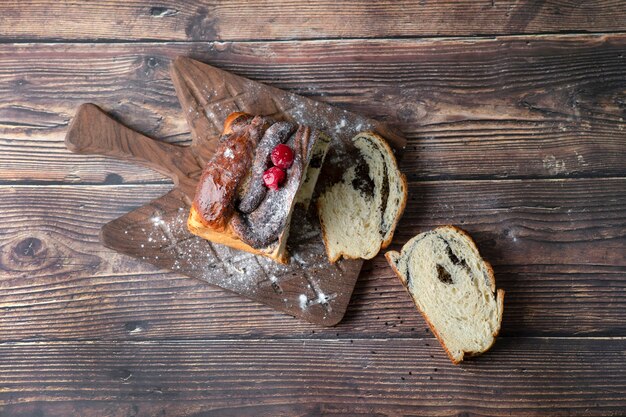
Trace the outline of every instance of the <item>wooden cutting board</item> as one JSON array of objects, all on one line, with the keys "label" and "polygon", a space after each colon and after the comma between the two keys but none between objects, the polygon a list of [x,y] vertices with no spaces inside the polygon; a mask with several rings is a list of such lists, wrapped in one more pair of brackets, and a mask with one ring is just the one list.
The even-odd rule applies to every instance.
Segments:
[{"label": "wooden cutting board", "polygon": [[66,147],[76,153],[106,155],[145,165],[171,178],[176,185],[169,193],[103,226],[100,237],[104,245],[117,251],[207,282],[316,324],[331,326],[342,320],[362,265],[361,260],[342,260],[333,265],[327,261],[318,223],[313,209],[294,217],[288,244],[291,259],[289,265],[279,265],[269,259],[208,242],[189,233],[186,228],[186,220],[197,182],[204,166],[213,153],[226,116],[235,111],[266,115],[318,128],[331,135],[333,153],[328,156],[325,166],[341,160],[342,142],[347,142],[360,130],[376,130],[398,150],[405,145],[405,140],[380,123],[355,114],[238,76],[188,58],[179,57],[171,65],[171,76],[184,114],[192,132],[192,145],[183,147],[153,140],[118,123],[93,104],[85,104],[79,107],[66,136]]}]

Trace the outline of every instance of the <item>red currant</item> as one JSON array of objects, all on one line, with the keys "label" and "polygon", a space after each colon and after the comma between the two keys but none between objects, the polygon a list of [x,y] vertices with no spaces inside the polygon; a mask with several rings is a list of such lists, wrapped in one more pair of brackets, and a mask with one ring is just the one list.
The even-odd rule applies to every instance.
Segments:
[{"label": "red currant", "polygon": [[271,151],[271,159],[273,164],[278,167],[284,169],[288,169],[292,165],[294,158],[294,154],[291,148],[284,144],[279,144]]},{"label": "red currant", "polygon": [[276,190],[278,189],[280,185],[284,182],[286,175],[284,171],[280,167],[275,166],[266,170],[263,175],[263,180],[266,186],[271,189]]}]

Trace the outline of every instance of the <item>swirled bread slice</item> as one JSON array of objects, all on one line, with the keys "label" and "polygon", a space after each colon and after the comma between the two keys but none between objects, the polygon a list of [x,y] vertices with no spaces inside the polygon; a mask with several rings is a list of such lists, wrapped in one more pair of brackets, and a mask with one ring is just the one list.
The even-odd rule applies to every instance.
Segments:
[{"label": "swirled bread slice", "polygon": [[502,319],[504,291],[495,289],[495,280],[492,267],[482,259],[474,242],[465,232],[452,226],[445,226],[418,235],[407,242],[399,253],[394,251],[387,252],[385,256],[407,290],[419,310],[446,351],[450,358],[455,364],[461,362],[466,354],[470,356],[485,352],[492,346],[499,331]]},{"label": "swirled bread slice", "polygon": [[382,249],[390,244],[397,224],[406,204],[407,194],[407,185],[405,176],[399,171],[393,152],[384,139],[374,133],[363,132],[356,135],[352,140],[356,156],[356,163],[346,167],[341,180],[328,188],[318,197],[317,206],[327,253],[330,261],[335,262],[341,257],[353,259],[359,258],[371,259]]}]

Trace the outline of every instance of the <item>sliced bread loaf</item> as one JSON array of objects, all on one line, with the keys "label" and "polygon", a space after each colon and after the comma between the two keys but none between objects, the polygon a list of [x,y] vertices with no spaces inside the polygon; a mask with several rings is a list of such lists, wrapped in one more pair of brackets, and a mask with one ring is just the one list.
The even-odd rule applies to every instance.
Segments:
[{"label": "sliced bread loaf", "polygon": [[335,262],[341,257],[353,259],[359,258],[368,259],[372,258],[383,248],[387,247],[391,242],[396,225],[405,207],[407,196],[406,178],[399,170],[393,152],[384,139],[373,133],[362,131],[351,140],[357,156],[355,163],[345,168],[342,179],[323,191],[318,198],[317,206],[327,253],[330,261]]},{"label": "sliced bread loaf", "polygon": [[496,290],[493,269],[487,262],[482,259],[474,242],[464,231],[452,226],[445,226],[418,235],[407,242],[399,253],[392,251],[386,253],[387,260],[402,282],[425,319],[451,359],[455,364],[461,362],[466,354],[470,356],[485,352],[492,346],[499,331],[502,317],[504,290]]}]

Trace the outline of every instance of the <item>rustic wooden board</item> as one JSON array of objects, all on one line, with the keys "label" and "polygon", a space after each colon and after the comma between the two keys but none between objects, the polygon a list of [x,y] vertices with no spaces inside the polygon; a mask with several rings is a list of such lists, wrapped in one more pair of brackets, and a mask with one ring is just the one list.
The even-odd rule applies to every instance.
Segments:
[{"label": "rustic wooden board", "polygon": [[[276,40],[293,39],[449,36],[478,35],[501,35],[527,33],[590,32],[612,32],[626,30],[626,5],[620,0],[579,1],[575,0],[552,0],[539,2],[531,0],[438,1],[384,0],[380,1],[356,0],[304,2],[255,0],[199,0],[192,2],[181,0],[169,0],[156,3],[148,0],[127,1],[121,0],[107,0],[78,7],[74,3],[49,0],[26,2],[19,0],[3,0],[2,5],[2,18],[0,22],[0,40],[43,40],[47,41],[70,40],[175,40],[179,41],[236,40]],[[56,21],[54,25],[49,24],[52,15]]]},{"label": "rustic wooden board", "polygon": [[[381,256],[365,264],[343,322],[331,329],[316,328],[258,304],[242,302],[240,298],[175,273],[165,273],[157,268],[102,247],[98,237],[101,225],[169,191],[169,185],[111,186],[0,186],[0,277],[1,333],[3,340],[54,339],[141,339],[255,337],[403,337],[428,336],[423,321]],[[460,224],[474,235],[484,256],[494,264],[498,286],[508,291],[502,334],[537,336],[623,336],[626,332],[626,238],[626,178],[602,178],[598,179],[461,181],[410,182],[411,199],[397,233],[396,248],[414,234],[444,223]]]},{"label": "rustic wooden board", "polygon": [[401,166],[411,179],[551,178],[625,175],[626,149],[623,145],[626,115],[621,104],[626,83],[622,73],[626,60],[626,35],[599,36],[550,36],[495,39],[330,41],[270,43],[177,44],[41,45],[4,45],[0,58],[1,77],[0,88],[0,182],[126,183],[164,181],[164,177],[140,167],[105,158],[70,154],[63,145],[63,137],[77,106],[86,101],[95,101],[123,123],[149,136],[181,144],[189,143],[189,132],[168,75],[169,61],[179,54],[189,54],[245,76],[381,120],[398,127],[409,140]]},{"label": "rustic wooden board", "polygon": [[202,340],[183,342],[37,342],[0,345],[0,372],[4,386],[0,394],[0,412],[12,416],[44,415],[48,416],[85,415],[142,416],[168,415],[185,416],[229,416],[412,415],[510,415],[593,416],[622,415],[626,405],[626,370],[624,356],[625,338],[555,339],[529,338],[501,338],[489,354],[458,366],[452,365],[432,339],[399,339],[392,342],[382,339],[326,340]]},{"label": "rustic wooden board", "polygon": [[337,157],[341,156],[342,143],[348,143],[355,134],[363,130],[377,131],[399,148],[406,144],[403,139],[376,121],[252,81],[187,58],[178,57],[171,67],[172,79],[193,137],[192,144],[185,148],[150,139],[114,121],[94,105],[87,104],[80,107],[69,128],[65,143],[74,153],[106,155],[146,165],[171,178],[176,187],[163,196],[105,225],[101,234],[102,242],[108,247],[167,269],[171,269],[239,294],[313,323],[330,326],[339,322],[344,314],[362,264],[362,260],[342,260],[332,264],[328,262],[314,210],[305,218],[303,213],[294,217],[287,246],[290,253],[290,263],[284,266],[267,259],[210,242],[189,233],[186,222],[198,179],[204,166],[214,153],[225,118],[234,111],[267,115],[279,120],[287,119],[325,131],[332,135],[331,150]]}]

